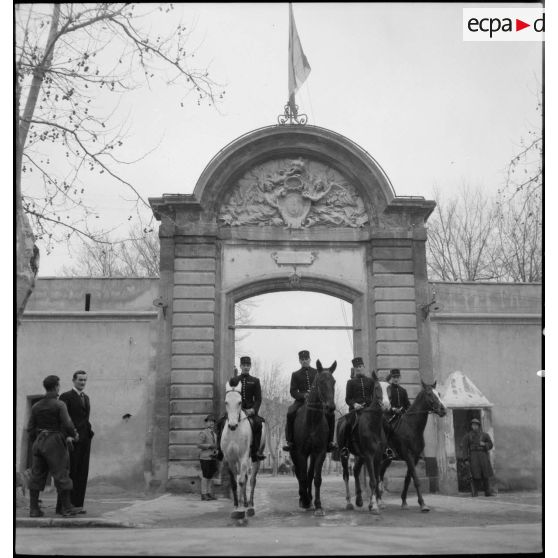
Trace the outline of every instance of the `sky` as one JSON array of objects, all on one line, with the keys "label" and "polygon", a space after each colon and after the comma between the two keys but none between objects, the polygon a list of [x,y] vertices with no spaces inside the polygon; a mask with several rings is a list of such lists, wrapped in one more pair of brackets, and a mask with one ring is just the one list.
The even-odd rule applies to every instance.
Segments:
[{"label": "sky", "polygon": [[[519,148],[521,138],[540,125],[536,96],[541,86],[542,45],[534,42],[463,42],[462,37],[462,5],[417,3],[295,3],[294,12],[301,43],[313,70],[297,95],[298,109],[308,115],[309,123],[336,131],[361,145],[384,169],[398,195],[421,195],[430,199],[436,186],[445,197],[456,194],[463,184],[482,188],[492,196],[503,183],[506,166]],[[145,22],[158,34],[179,21],[194,27],[190,39],[196,53],[193,65],[209,68],[210,74],[225,90],[224,100],[216,108],[197,104],[179,88],[168,87],[156,80],[117,99],[102,98],[102,109],[111,112],[125,124],[126,138],[123,154],[129,161],[147,155],[121,171],[146,199],[168,193],[191,193],[202,171],[216,153],[234,139],[254,129],[275,124],[287,98],[288,4],[177,4],[166,24],[161,16]],[[114,236],[126,237],[131,214],[130,193],[96,175],[88,186],[87,200],[101,215],[94,225],[115,228]],[[65,243],[49,254],[42,252],[40,276],[52,276],[73,261]],[[150,210],[145,210],[142,217],[149,220]]]}]

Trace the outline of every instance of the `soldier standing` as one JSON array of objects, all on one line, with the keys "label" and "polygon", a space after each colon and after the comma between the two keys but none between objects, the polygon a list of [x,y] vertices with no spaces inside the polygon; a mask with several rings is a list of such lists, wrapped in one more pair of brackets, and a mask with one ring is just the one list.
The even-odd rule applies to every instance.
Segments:
[{"label": "soldier standing", "polygon": [[[295,399],[294,403],[290,406],[287,412],[286,429],[286,444],[283,448],[284,451],[291,451],[294,446],[293,437],[294,439],[294,422],[297,410],[302,406],[308,397],[308,393],[317,373],[316,369],[310,366],[311,360],[309,350],[303,350],[298,353],[301,368],[292,373],[290,387],[290,395]],[[326,412],[326,417],[328,422],[329,432],[327,452],[335,451],[336,447],[333,441],[335,422],[334,410]]]},{"label": "soldier standing", "polygon": [[79,439],[78,434],[70,418],[66,405],[58,399],[60,388],[60,380],[58,376],[50,375],[43,380],[43,385],[46,391],[45,397],[33,405],[27,428],[33,442],[32,451],[32,464],[29,482],[30,502],[30,517],[40,517],[45,515],[39,506],[39,492],[44,490],[48,473],[52,475],[61,503],[61,513],[63,517],[75,515],[77,511],[70,502],[70,496],[73,485],[69,475],[69,459],[68,446]]},{"label": "soldier standing", "polygon": [[489,458],[488,451],[492,449],[493,445],[492,441],[489,435],[481,430],[481,424],[479,420],[475,418],[471,420],[471,431],[466,434],[462,441],[462,449],[465,460],[469,462],[472,477],[471,484],[472,496],[477,497],[479,488],[484,489],[485,496],[494,496],[494,492],[490,489],[490,482],[494,474],[492,468]]}]

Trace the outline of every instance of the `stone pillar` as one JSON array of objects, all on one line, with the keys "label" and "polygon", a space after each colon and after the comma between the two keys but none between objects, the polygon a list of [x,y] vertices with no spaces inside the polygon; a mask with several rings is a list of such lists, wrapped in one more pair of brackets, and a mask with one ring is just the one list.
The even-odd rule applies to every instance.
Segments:
[{"label": "stone pillar", "polygon": [[376,326],[376,367],[380,378],[384,378],[391,368],[400,368],[402,381],[412,399],[420,388],[419,367],[419,353],[417,329],[414,270],[411,240],[393,237],[375,239],[372,244],[372,277],[374,308],[374,319]]},{"label": "stone pillar", "polygon": [[173,227],[163,223],[160,228],[160,268],[159,297],[163,306],[160,311],[159,320],[158,345],[155,386],[151,404],[152,409],[151,432],[148,432],[146,454],[151,456],[151,471],[148,482],[152,489],[165,488],[168,475],[169,414],[169,388],[171,373],[171,341],[173,298],[174,248],[174,240],[172,234]]},{"label": "stone pillar", "polygon": [[169,459],[167,488],[172,491],[197,491],[200,476],[197,444],[199,432],[205,425],[204,417],[213,410],[215,354],[215,288],[217,263],[216,259],[217,249],[214,238],[190,236],[175,236],[173,288],[173,317],[172,326],[169,431]]}]

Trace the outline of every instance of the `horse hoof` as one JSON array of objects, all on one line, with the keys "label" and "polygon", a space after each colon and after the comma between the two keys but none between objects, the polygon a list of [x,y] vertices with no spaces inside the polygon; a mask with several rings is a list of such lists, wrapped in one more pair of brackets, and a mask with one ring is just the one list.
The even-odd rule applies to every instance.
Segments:
[{"label": "horse hoof", "polygon": [[386,509],[386,505],[383,501],[379,501],[378,504],[379,509]]},{"label": "horse hoof", "polygon": [[231,518],[236,520],[240,520],[245,519],[245,511],[233,511],[231,514]]},{"label": "horse hoof", "polygon": [[371,506],[369,506],[369,510],[371,514],[376,515],[380,515],[380,513],[378,509]]},{"label": "horse hoof", "polygon": [[402,503],[401,505],[401,509],[403,510],[407,510],[408,508],[408,504],[406,503]]},{"label": "horse hoof", "polygon": [[358,507],[362,507],[363,505],[363,501],[361,497],[357,497],[355,500],[356,506]]},{"label": "horse hoof", "polygon": [[421,507],[421,512],[429,512],[430,510],[431,509],[427,506],[423,504]]},{"label": "horse hoof", "polygon": [[314,516],[317,517],[323,517],[325,514],[323,510],[324,509],[319,508],[314,511]]},{"label": "horse hoof", "polygon": [[248,508],[246,513],[248,517],[253,517],[255,515],[255,511],[254,508]]},{"label": "horse hoof", "polygon": [[345,509],[348,510],[354,510],[354,508],[353,504],[349,503],[347,504]]}]

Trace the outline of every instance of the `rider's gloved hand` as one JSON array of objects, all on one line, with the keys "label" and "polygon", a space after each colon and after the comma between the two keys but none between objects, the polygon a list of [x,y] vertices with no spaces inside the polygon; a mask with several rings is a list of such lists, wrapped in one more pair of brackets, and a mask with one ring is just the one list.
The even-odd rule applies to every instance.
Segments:
[{"label": "rider's gloved hand", "polygon": [[354,409],[357,410],[359,410],[363,408],[363,405],[358,403],[355,403],[354,405]]}]

